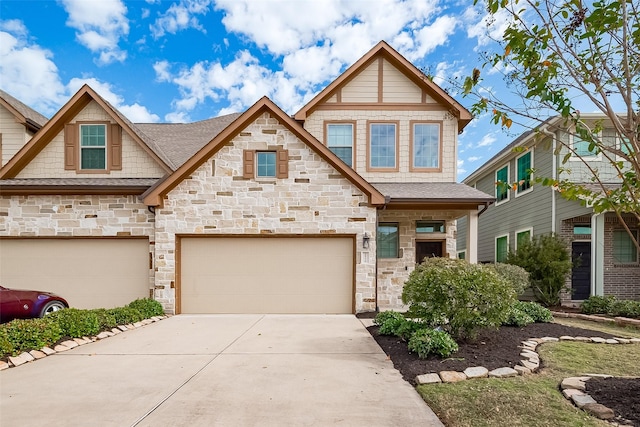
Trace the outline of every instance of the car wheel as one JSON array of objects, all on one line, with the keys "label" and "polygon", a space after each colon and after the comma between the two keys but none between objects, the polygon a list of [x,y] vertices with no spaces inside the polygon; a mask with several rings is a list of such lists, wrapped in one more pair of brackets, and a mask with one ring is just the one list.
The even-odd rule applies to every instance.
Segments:
[{"label": "car wheel", "polygon": [[67,307],[62,303],[58,301],[49,301],[43,308],[40,314],[40,317],[44,317],[46,315],[63,309]]}]

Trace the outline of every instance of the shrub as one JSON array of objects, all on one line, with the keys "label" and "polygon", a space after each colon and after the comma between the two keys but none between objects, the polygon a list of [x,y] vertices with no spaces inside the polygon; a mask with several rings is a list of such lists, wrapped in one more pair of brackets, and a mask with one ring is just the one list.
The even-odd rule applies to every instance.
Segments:
[{"label": "shrub", "polygon": [[518,309],[525,313],[529,316],[537,323],[548,323],[553,321],[553,316],[550,310],[546,308],[535,302],[526,302],[519,301],[517,304]]},{"label": "shrub", "polygon": [[63,336],[63,332],[60,326],[50,315],[45,318],[29,319],[17,319],[0,326],[3,331],[0,335],[0,346],[2,349],[2,355],[16,355],[22,352],[40,348],[51,345],[57,341]]},{"label": "shrub", "polygon": [[585,314],[608,314],[613,304],[617,299],[613,296],[591,296],[581,304],[581,312]]},{"label": "shrub", "polygon": [[416,332],[423,329],[426,329],[426,327],[423,323],[414,321],[409,319],[406,319],[397,327],[395,335],[405,340],[407,340]]},{"label": "shrub", "polygon": [[47,317],[57,322],[61,329],[63,336],[68,336],[74,338],[93,335],[97,334],[100,330],[98,316],[90,310],[83,310],[72,308],[68,308],[49,314]]},{"label": "shrub", "polygon": [[608,314],[615,316],[619,316],[633,318],[640,317],[640,301],[624,300],[617,300],[619,301],[614,301],[608,311]]},{"label": "shrub", "polygon": [[145,298],[143,299],[137,299],[129,303],[127,307],[138,310],[142,314],[144,319],[150,318],[154,316],[160,316],[164,314],[163,306],[157,301],[150,298]]},{"label": "shrub", "polygon": [[507,263],[519,266],[529,272],[531,285],[537,300],[546,306],[560,305],[560,293],[564,290],[570,290],[566,287],[565,280],[566,276],[571,270],[573,264],[566,243],[556,235],[541,235],[529,241],[519,243],[517,252],[508,252]]},{"label": "shrub", "polygon": [[412,334],[408,343],[408,349],[418,354],[418,357],[422,358],[426,358],[431,354],[435,354],[443,357],[447,357],[458,350],[458,345],[447,332],[424,328],[417,331]]},{"label": "shrub", "polygon": [[102,309],[96,309],[90,310],[97,316],[98,320],[98,325],[99,330],[105,330],[115,328],[118,324],[116,318],[109,310],[101,308]]},{"label": "shrub", "polygon": [[513,305],[509,310],[507,318],[503,324],[508,326],[512,326],[523,327],[530,324],[535,323],[535,319],[522,310],[516,305]]},{"label": "shrub", "polygon": [[440,258],[429,258],[419,265],[410,275],[404,287],[402,297],[403,302],[409,305],[408,316],[419,320],[427,326],[442,326],[455,338],[473,337],[480,327],[499,327],[507,317],[509,307],[515,300],[515,292],[506,280],[498,275],[492,267],[475,264],[470,264],[463,260]]},{"label": "shrub", "polygon": [[108,313],[114,316],[116,321],[117,325],[121,325],[133,323],[137,322],[144,319],[144,317],[140,311],[136,309],[128,307],[119,307],[107,310]]},{"label": "shrub", "polygon": [[491,265],[499,275],[507,280],[513,288],[517,295],[520,295],[531,286],[528,272],[522,267],[515,265],[503,263],[498,263]]}]

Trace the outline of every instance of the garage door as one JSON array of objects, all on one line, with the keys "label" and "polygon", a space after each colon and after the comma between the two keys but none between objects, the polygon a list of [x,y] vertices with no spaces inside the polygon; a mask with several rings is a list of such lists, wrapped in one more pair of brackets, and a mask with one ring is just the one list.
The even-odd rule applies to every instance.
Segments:
[{"label": "garage door", "polygon": [[149,243],[146,239],[7,239],[0,240],[0,279],[3,286],[14,288],[44,290],[54,292],[64,297],[73,308],[108,308],[125,305],[138,298],[149,297]]},{"label": "garage door", "polygon": [[208,237],[204,238],[182,238],[180,250],[180,306],[183,313],[353,313],[354,241],[352,237],[318,238],[267,237],[261,238],[227,237]]}]

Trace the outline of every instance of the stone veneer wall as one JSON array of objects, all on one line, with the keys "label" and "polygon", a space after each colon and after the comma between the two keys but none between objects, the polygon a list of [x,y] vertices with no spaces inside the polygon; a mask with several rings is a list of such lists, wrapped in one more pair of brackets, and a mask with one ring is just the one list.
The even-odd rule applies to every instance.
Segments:
[{"label": "stone veneer wall", "polygon": [[[126,132],[122,131],[122,170],[114,171],[108,173],[78,173],[74,170],[64,170],[64,129],[15,177],[19,178],[160,178],[166,173],[148,153],[143,150]],[[95,121],[116,123],[95,101],[91,101],[71,122],[75,123],[79,121],[88,122]]]},{"label": "stone veneer wall", "polygon": [[[442,254],[451,258],[456,258],[456,219],[468,212],[466,211],[430,211],[400,210],[387,209],[379,211],[378,222],[395,222],[399,224],[399,252],[400,258],[387,259],[383,258],[378,259],[378,303],[380,311],[392,309],[398,310],[407,308],[402,303],[401,297],[404,284],[415,267],[416,263],[415,242],[432,240],[439,241],[445,240],[446,254]],[[416,227],[417,220],[445,220],[445,233],[416,234]]]},{"label": "stone veneer wall", "polygon": [[[370,182],[456,182],[457,158],[457,119],[446,111],[403,111],[367,110],[316,110],[305,120],[304,127],[308,131],[324,144],[325,123],[329,122],[349,120],[357,122],[355,132],[355,162],[354,169],[362,176]],[[410,172],[410,121],[442,121],[442,172]],[[399,163],[399,172],[370,172],[366,170],[367,162],[366,154],[367,146],[367,120],[376,121],[399,121],[399,152],[396,159]]]},{"label": "stone veneer wall", "polygon": [[[101,195],[76,196],[72,195],[43,195],[41,196],[3,196],[0,200],[0,236],[23,237],[95,237],[128,236],[148,236],[150,241],[149,250],[152,255],[154,251],[154,217],[137,196]],[[149,270],[149,286],[153,288],[154,281],[153,270]]]},{"label": "stone veneer wall", "polygon": [[[249,126],[167,195],[163,207],[156,210],[156,299],[163,303],[166,309],[173,310],[175,302],[176,234],[183,234],[316,234],[349,234],[357,236],[355,303],[357,312],[375,310],[375,249],[376,209],[368,206],[367,197],[286,128],[268,114],[264,114]],[[244,179],[242,171],[244,149],[261,150],[275,149],[279,147],[289,150],[289,173],[287,179]],[[370,249],[362,249],[362,237],[365,232],[372,236]]]}]

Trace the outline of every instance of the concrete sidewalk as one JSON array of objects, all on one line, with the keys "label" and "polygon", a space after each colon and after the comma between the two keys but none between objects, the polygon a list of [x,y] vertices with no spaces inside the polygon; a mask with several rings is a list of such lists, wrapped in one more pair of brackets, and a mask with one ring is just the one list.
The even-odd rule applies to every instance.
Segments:
[{"label": "concrete sidewalk", "polygon": [[442,425],[412,387],[404,381],[358,319],[351,315],[180,315],[0,373],[0,425],[5,426],[310,426],[336,425],[355,426]]}]

